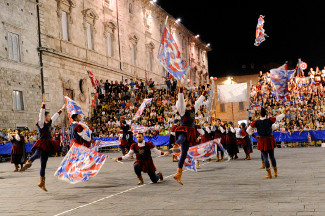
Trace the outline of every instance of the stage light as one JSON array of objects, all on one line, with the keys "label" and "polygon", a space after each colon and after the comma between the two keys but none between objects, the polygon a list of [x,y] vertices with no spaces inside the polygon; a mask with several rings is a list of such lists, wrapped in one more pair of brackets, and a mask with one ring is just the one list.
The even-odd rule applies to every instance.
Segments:
[{"label": "stage light", "polygon": [[178,24],[181,22],[181,18],[178,18],[176,21],[177,25]]}]

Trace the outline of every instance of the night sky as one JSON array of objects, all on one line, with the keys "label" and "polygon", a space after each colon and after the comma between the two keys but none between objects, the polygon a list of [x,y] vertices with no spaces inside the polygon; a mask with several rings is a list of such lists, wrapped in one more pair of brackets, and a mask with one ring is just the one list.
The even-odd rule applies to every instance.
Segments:
[{"label": "night sky", "polygon": [[[277,5],[271,1],[267,1],[273,4],[258,5],[261,7],[256,7],[253,1],[227,1],[225,6],[225,1],[170,0],[158,0],[157,4],[163,8],[174,17],[182,19],[182,24],[195,34],[199,34],[202,41],[211,44],[212,51],[208,53],[209,67],[210,75],[219,77],[233,75],[251,74],[256,73],[260,70],[266,71],[275,66],[288,62],[289,67],[295,67],[299,57],[308,64],[307,73],[310,67],[314,67],[319,66],[321,70],[325,65],[325,11],[321,3],[308,3],[313,1],[305,1],[301,5],[297,1],[289,6]],[[258,47],[254,46],[255,36],[255,31],[259,15],[265,15],[265,21],[264,26],[265,32],[269,37]],[[251,69],[251,63],[254,63],[254,69]],[[247,65],[246,69],[242,69],[242,65]],[[212,5],[213,1],[216,5]]]}]

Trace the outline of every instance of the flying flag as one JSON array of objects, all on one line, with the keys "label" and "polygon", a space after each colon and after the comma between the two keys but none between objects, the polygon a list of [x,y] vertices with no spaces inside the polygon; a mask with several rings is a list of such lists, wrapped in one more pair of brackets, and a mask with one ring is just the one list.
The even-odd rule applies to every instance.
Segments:
[{"label": "flying flag", "polygon": [[178,80],[184,79],[189,66],[186,60],[184,60],[179,50],[176,42],[173,37],[169,32],[166,26],[165,27],[162,36],[161,42],[158,51],[158,59],[165,69]]},{"label": "flying flag", "polygon": [[298,62],[296,67],[297,73],[297,75],[300,75],[301,73],[302,77],[304,77],[304,70],[307,69],[307,63],[302,61],[300,60],[302,59],[298,59]]},{"label": "flying flag", "polygon": [[152,98],[150,99],[144,99],[143,103],[141,104],[138,110],[133,118],[133,120],[135,120],[140,117],[144,110],[146,106],[150,103],[151,103],[152,99]]},{"label": "flying flag", "polygon": [[88,74],[93,87],[95,88],[96,91],[99,87],[99,82],[97,78],[95,77],[91,71],[87,70],[87,72]]},{"label": "flying flag", "polygon": [[71,147],[69,151],[61,163],[60,167],[57,170],[54,175],[60,179],[68,182],[74,184],[84,181],[86,181],[93,177],[97,175],[106,160],[107,156],[98,152],[81,145],[74,143]]},{"label": "flying flag", "polygon": [[278,98],[280,99],[284,99],[285,97],[288,99],[289,92],[288,87],[288,83],[291,78],[293,78],[295,71],[296,70],[287,70],[287,65],[285,64],[278,68],[272,69],[270,70],[271,78],[272,81],[275,87],[275,91]]},{"label": "flying flag", "polygon": [[[211,158],[216,155],[217,148],[217,144],[218,146],[222,145],[220,143],[221,138],[206,142],[202,144],[194,146],[189,148],[186,160],[185,159],[184,165],[187,169],[196,171],[196,161],[199,160],[205,160]],[[173,154],[179,157],[181,156],[181,152]]]},{"label": "flying flag", "polygon": [[131,132],[136,133],[144,133],[149,130],[149,127],[136,125],[132,125],[131,128]]},{"label": "flying flag", "polygon": [[65,101],[67,109],[68,116],[70,121],[70,125],[73,121],[72,118],[71,118],[73,114],[80,114],[82,117],[83,119],[84,115],[84,114],[82,110],[80,105],[76,102],[69,98],[70,97],[65,96]]},{"label": "flying flag", "polygon": [[120,140],[108,141],[97,140],[93,143],[92,144],[91,149],[98,151],[98,148],[103,147],[118,147],[120,144]]},{"label": "flying flag", "polygon": [[265,35],[264,24],[264,16],[262,15],[260,15],[256,29],[256,37],[254,45],[257,46],[259,46],[264,40],[265,42],[265,37],[268,37],[266,33]]}]

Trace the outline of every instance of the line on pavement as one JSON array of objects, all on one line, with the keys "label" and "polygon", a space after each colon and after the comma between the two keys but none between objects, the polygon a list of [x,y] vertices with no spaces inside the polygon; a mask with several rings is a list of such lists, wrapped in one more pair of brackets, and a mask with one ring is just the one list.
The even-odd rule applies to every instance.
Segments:
[{"label": "line on pavement", "polygon": [[[63,215],[67,213],[71,212],[84,207],[91,205],[104,200],[107,199],[123,194],[136,189],[139,188],[143,187],[149,184],[152,184],[152,182],[150,183],[137,186],[134,187],[117,193],[110,195],[94,201],[88,203],[65,211],[55,215],[53,216],[58,216]],[[171,175],[163,178],[166,179],[171,177],[175,174],[171,174]],[[201,165],[202,166],[210,162],[206,162]],[[182,171],[185,172],[189,170],[187,170]]]}]

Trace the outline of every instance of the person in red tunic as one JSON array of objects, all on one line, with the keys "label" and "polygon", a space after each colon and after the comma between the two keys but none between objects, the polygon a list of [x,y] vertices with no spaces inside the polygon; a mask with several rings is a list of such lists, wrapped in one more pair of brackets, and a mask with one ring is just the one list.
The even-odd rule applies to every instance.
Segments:
[{"label": "person in red tunic", "polygon": [[20,172],[22,169],[23,165],[25,162],[26,156],[25,143],[25,139],[23,135],[21,135],[19,129],[18,129],[14,132],[16,133],[8,133],[8,140],[11,141],[12,145],[11,156],[11,163],[15,164],[15,168],[14,172],[17,172],[19,168],[19,165],[21,165],[21,167]]},{"label": "person in red tunic", "polygon": [[71,117],[73,121],[70,127],[70,139],[71,139],[70,143],[70,147],[75,143],[82,145],[88,148],[90,148],[91,144],[91,133],[90,136],[87,135],[86,130],[87,125],[85,123],[81,122],[82,120],[82,116],[79,114],[73,114]]},{"label": "person in red tunic", "polygon": [[31,150],[36,152],[34,153],[25,164],[21,170],[24,171],[32,166],[33,161],[39,158],[41,163],[40,174],[40,182],[38,186],[45,191],[47,191],[45,184],[45,171],[48,158],[50,154],[59,151],[59,147],[60,143],[57,141],[52,140],[51,131],[55,121],[59,116],[63,112],[61,111],[65,108],[64,104],[61,109],[51,117],[49,113],[45,111],[45,98],[43,95],[43,102],[40,110],[39,119],[36,125],[39,131],[39,138],[34,145]]},{"label": "person in red tunic", "polygon": [[163,176],[161,172],[155,173],[156,172],[156,168],[154,164],[152,159],[151,154],[154,153],[158,155],[164,155],[168,156],[170,154],[167,152],[163,152],[157,149],[153,143],[151,142],[145,142],[143,133],[138,133],[136,136],[138,143],[134,143],[132,144],[129,152],[124,156],[112,159],[117,162],[117,161],[129,159],[134,153],[136,156],[136,160],[134,163],[134,170],[139,180],[139,185],[143,184],[144,182],[142,177],[141,172],[148,173],[148,174],[150,178],[153,183],[157,183],[159,179],[160,180],[163,181]]},{"label": "person in red tunic", "polygon": [[[271,170],[270,167],[269,158],[269,156],[274,170],[274,177],[278,177],[276,160],[274,156],[274,148],[276,148],[276,142],[273,135],[272,129],[272,125],[278,121],[279,121],[286,116],[282,114],[276,117],[273,117],[267,118],[267,111],[263,108],[261,108],[261,113],[260,111],[261,118],[257,120],[254,120],[250,125],[247,130],[247,133],[258,139],[257,148],[259,150],[260,150],[262,155],[267,173],[267,175],[263,177],[266,178],[272,178]],[[257,129],[258,136],[253,135],[253,128]]]},{"label": "person in red tunic", "polygon": [[238,158],[237,153],[239,152],[236,140],[236,132],[234,128],[233,129],[233,124],[232,122],[228,122],[228,124],[226,126],[226,141],[228,149],[229,156],[230,156],[232,160],[236,159]]},{"label": "person in red tunic", "polygon": [[251,160],[250,153],[254,152],[253,151],[252,146],[249,135],[247,134],[246,129],[246,124],[242,122],[240,126],[239,137],[237,137],[237,145],[241,145],[246,155],[245,161],[246,160]]},{"label": "person in red tunic", "polygon": [[[220,119],[216,119],[216,120],[213,124],[215,125],[212,128],[212,132],[213,138],[211,139],[216,139],[220,138],[221,139],[220,143],[222,144],[225,149],[226,147],[225,130],[223,122],[222,123]],[[224,158],[224,153],[218,145],[217,148],[217,155],[216,162],[223,161],[224,161],[223,156]],[[220,159],[219,156],[219,151],[220,153]]]},{"label": "person in red tunic", "polygon": [[201,139],[201,143],[203,143],[207,142],[211,140],[211,130],[207,121],[206,122],[205,120],[204,125],[203,129],[202,129],[204,133],[203,134]]}]

